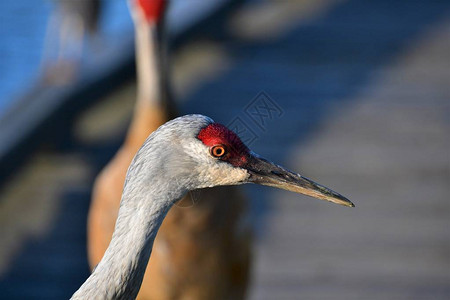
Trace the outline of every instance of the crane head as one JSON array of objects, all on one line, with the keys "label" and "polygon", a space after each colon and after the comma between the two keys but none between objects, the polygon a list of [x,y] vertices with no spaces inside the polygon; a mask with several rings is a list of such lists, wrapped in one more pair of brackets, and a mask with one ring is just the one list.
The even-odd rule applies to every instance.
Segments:
[{"label": "crane head", "polygon": [[201,115],[187,115],[168,122],[150,136],[150,139],[159,139],[163,145],[158,155],[160,161],[165,162],[159,167],[169,171],[171,178],[189,178],[189,189],[193,189],[223,185],[235,185],[249,183],[264,185],[291,191],[346,206],[353,207],[353,203],[343,196],[307,178],[288,170],[261,157],[249,149],[234,132],[223,125],[215,122],[209,118]]},{"label": "crane head", "polygon": [[134,18],[142,19],[146,22],[150,24],[154,24],[158,22],[162,17],[168,4],[168,0],[129,0],[130,9]]}]

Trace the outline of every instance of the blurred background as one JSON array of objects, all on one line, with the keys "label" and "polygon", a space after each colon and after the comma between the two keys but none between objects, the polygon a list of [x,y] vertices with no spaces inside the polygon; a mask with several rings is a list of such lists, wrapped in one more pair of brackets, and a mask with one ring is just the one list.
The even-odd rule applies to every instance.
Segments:
[{"label": "blurred background", "polygon": [[[252,275],[248,295],[252,299],[450,299],[450,2],[445,0],[418,1],[306,0],[287,1],[259,0],[238,1],[230,0],[174,0],[167,17],[171,49],[172,80],[180,113],[203,113],[222,123],[234,126],[255,151],[343,194],[357,205],[350,209],[287,192],[252,186],[242,188],[252,200],[251,211],[256,234]],[[68,299],[89,274],[86,252],[86,220],[94,178],[115,153],[122,142],[132,114],[136,93],[132,23],[125,0],[101,0],[82,23],[69,17],[71,11],[59,1],[4,0],[0,5],[0,299]]]}]

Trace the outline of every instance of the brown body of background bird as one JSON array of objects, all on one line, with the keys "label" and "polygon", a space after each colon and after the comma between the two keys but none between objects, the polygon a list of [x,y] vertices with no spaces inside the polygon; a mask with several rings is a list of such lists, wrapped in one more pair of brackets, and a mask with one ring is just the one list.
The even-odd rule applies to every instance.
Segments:
[{"label": "brown body of background bird", "polygon": [[[219,187],[211,189],[206,189],[187,196],[176,206],[170,210],[161,227],[156,238],[151,258],[137,299],[244,299],[249,278],[251,255],[251,232],[246,208],[247,202],[237,187]],[[93,269],[101,259],[111,239],[117,217],[125,175],[133,157],[148,135],[175,115],[171,108],[167,71],[163,38],[164,27],[163,16],[167,6],[165,0],[133,0],[129,3],[136,31],[136,49],[138,96],[134,114],[124,143],[112,160],[99,175],[95,182],[88,222],[88,253],[90,265]]]}]

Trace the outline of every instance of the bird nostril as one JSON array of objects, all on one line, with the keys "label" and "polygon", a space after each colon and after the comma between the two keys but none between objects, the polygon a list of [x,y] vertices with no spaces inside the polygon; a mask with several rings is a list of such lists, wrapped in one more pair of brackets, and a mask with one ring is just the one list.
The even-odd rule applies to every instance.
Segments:
[{"label": "bird nostril", "polygon": [[284,174],[281,173],[277,171],[271,171],[271,173],[277,176],[284,177],[285,177]]},{"label": "bird nostril", "polygon": [[293,176],[292,175],[277,171],[271,171],[272,174],[282,178],[286,180],[292,180],[293,178]]}]

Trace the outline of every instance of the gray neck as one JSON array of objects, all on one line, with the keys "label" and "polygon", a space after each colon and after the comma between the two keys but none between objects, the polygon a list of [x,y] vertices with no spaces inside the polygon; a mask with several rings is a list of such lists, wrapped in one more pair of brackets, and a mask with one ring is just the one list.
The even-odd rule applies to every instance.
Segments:
[{"label": "gray neck", "polygon": [[154,176],[153,169],[159,167],[141,159],[139,154],[132,163],[128,172],[118,218],[111,242],[102,259],[91,275],[73,296],[72,299],[135,299],[140,288],[146,267],[149,259],[156,234],[163,220],[173,203],[185,194],[187,190],[172,180],[168,180],[162,176]]},{"label": "gray neck", "polygon": [[183,196],[189,190],[205,187],[211,185],[205,185],[206,175],[198,173],[199,163],[191,157],[191,149],[196,150],[201,141],[195,138],[200,129],[213,122],[210,118],[199,115],[187,115],[168,122],[152,133],[137,153],[130,166],[125,181],[123,194],[115,229],[111,242],[102,259],[92,274],[74,295],[71,299],[134,299],[139,290],[150,255],[156,234],[165,216],[173,204]]},{"label": "gray neck", "polygon": [[148,24],[142,20],[141,20],[135,24],[136,30],[136,38],[135,42],[136,52],[137,83],[138,87],[137,103],[139,107],[159,104],[160,94],[160,84],[161,80],[159,72],[160,68],[160,64],[158,61],[158,52],[157,29],[156,24]]}]

